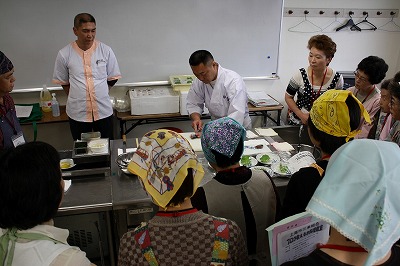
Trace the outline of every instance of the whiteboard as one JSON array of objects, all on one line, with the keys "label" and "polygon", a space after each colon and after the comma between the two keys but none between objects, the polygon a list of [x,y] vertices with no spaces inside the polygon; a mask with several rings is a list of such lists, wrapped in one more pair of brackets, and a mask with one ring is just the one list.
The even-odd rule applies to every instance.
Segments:
[{"label": "whiteboard", "polygon": [[1,13],[0,20],[0,49],[11,59],[15,66],[16,90],[21,89],[39,88],[44,84],[51,85],[54,64],[57,53],[62,47],[77,39],[72,31],[74,15],[83,12],[91,13],[96,19],[97,29],[96,38],[111,47],[116,55],[123,77],[116,84],[168,80],[170,75],[191,74],[188,58],[194,50],[204,49],[209,50],[220,65],[237,72],[244,77],[252,77],[269,76],[277,71],[283,0],[111,0],[11,0],[0,4]]}]

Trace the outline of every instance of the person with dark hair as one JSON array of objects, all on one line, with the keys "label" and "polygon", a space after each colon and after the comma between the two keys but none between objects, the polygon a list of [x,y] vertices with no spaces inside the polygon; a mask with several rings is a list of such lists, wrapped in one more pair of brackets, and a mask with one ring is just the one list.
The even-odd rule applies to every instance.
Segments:
[{"label": "person with dark hair", "polygon": [[389,133],[391,127],[394,121],[390,112],[390,102],[391,98],[390,94],[389,87],[390,79],[383,81],[380,87],[380,95],[381,95],[379,103],[380,104],[380,108],[377,112],[372,120],[373,122],[372,128],[369,132],[368,137],[369,139],[386,140]]},{"label": "person with dark hair", "polygon": [[283,266],[310,266],[333,265],[342,266],[346,265],[367,266],[400,266],[400,247],[394,243],[400,239],[400,194],[398,190],[400,183],[400,154],[398,146],[393,143],[368,139],[358,139],[345,144],[338,149],[332,156],[326,170],[326,174],[313,195],[306,208],[308,213],[330,225],[330,233],[327,243],[319,243],[312,253],[302,258],[281,264]]},{"label": "person with dark hair", "polygon": [[390,129],[389,133],[386,139],[387,141],[391,141],[397,143],[400,147],[400,73],[399,71],[391,81],[388,86],[390,93],[391,97],[390,104],[390,113],[392,117],[395,121],[392,125]]},{"label": "person with dark hair", "polygon": [[350,91],[344,90],[330,90],[326,92],[315,101],[310,111],[310,115],[308,121],[308,132],[312,142],[321,152],[321,159],[316,163],[308,167],[302,168],[297,172],[293,174],[288,184],[280,214],[279,215],[279,220],[305,211],[305,208],[319,184],[324,177],[325,171],[331,156],[339,147],[351,140],[360,132],[359,127],[363,117],[366,121],[370,121],[369,115],[361,103]]},{"label": "person with dark hair", "polygon": [[73,139],[77,140],[81,138],[81,133],[96,131],[100,131],[101,137],[106,138],[113,139],[113,108],[110,100],[109,91],[121,76],[120,70],[114,53],[110,47],[101,42],[95,40],[96,32],[96,22],[93,16],[87,13],[80,13],[74,19],[73,33],[77,36],[77,40],[67,45],[59,51],[56,59],[53,76],[53,83],[61,85],[68,97],[66,108],[66,112],[69,118],[70,129]]},{"label": "person with dark hair", "polygon": [[189,142],[178,133],[164,129],[149,131],[143,137],[136,152],[128,166],[128,170],[138,176],[139,181],[154,203],[159,206],[159,210],[155,216],[135,229],[124,234],[120,241],[118,265],[122,266],[130,265],[247,265],[248,260],[246,247],[239,227],[235,222],[222,218],[218,218],[199,211],[193,207],[190,199],[199,185],[204,175],[204,170]]},{"label": "person with dark hair", "polygon": [[3,52],[0,51],[0,115],[1,119],[0,124],[0,150],[8,148],[12,148],[16,146],[25,142],[21,126],[17,117],[13,100],[9,93],[13,90],[14,86],[15,79],[14,74],[14,67],[12,63]]},{"label": "person with dark hair", "polygon": [[[354,73],[355,75],[355,87],[348,88],[357,98],[362,103],[369,114],[372,119],[380,107],[380,92],[376,85],[380,83],[385,77],[388,69],[388,65],[386,63],[383,59],[376,56],[369,56],[365,58],[358,64],[357,69]],[[356,138],[367,138],[372,125],[366,122],[367,121],[362,121],[361,133],[356,136]]]},{"label": "person with dark hair", "polygon": [[244,148],[244,142],[246,134],[246,130],[236,121],[230,117],[226,117],[211,121],[204,126],[201,138],[201,142],[205,157],[210,164],[217,172],[213,179],[204,185],[199,187],[192,199],[193,206],[209,214],[224,217],[235,221],[241,229],[245,238],[250,261],[250,265],[270,265],[270,259],[267,233],[265,229],[274,223],[279,202],[273,183],[268,175],[261,170],[253,170],[239,164]]},{"label": "person with dark hair", "polygon": [[[331,38],[326,35],[315,35],[309,39],[307,48],[309,49],[309,53],[308,57],[309,65],[307,69],[303,68],[299,69],[292,77],[289,82],[285,95],[285,100],[288,106],[288,124],[297,125],[306,124],[309,116],[309,112],[314,101],[327,90],[334,89],[343,89],[343,76],[330,67],[329,65],[333,58],[336,51],[336,44]],[[298,97],[295,102],[294,97]]]},{"label": "person with dark hair", "polygon": [[64,190],[64,181],[61,176],[59,153],[49,144],[42,142],[30,142],[9,150],[4,151],[0,156],[0,228],[0,255],[1,265],[91,265],[85,254],[76,247],[69,246],[67,242],[68,230],[54,227],[53,220],[62,201]]},{"label": "person with dark hair", "polygon": [[200,118],[205,106],[209,110],[212,120],[228,116],[236,120],[247,129],[252,128],[248,107],[247,91],[246,86],[241,76],[235,72],[221,67],[214,59],[210,52],[205,50],[197,50],[189,57],[189,63],[194,75],[198,78],[193,81],[187,97],[187,109],[192,121],[192,127],[198,137],[204,125]]}]

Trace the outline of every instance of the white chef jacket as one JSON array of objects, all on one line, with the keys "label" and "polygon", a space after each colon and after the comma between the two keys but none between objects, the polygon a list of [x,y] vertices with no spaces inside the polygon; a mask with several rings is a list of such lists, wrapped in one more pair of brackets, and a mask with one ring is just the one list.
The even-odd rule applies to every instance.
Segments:
[{"label": "white chef jacket", "polygon": [[70,85],[70,89],[67,101],[66,112],[68,116],[74,120],[84,122],[93,122],[113,115],[113,110],[109,95],[109,89],[107,81],[121,78],[121,74],[119,68],[115,55],[110,47],[96,40],[95,40],[91,48],[85,51],[79,48],[76,42],[72,42],[59,51],[55,64],[53,78],[53,83],[61,85]]},{"label": "white chef jacket", "polygon": [[218,65],[218,73],[217,78],[215,81],[215,85],[206,84],[199,80],[195,79],[188,93],[187,100],[187,109],[189,114],[196,113],[202,114],[204,106],[208,108],[212,120],[228,116],[234,119],[244,126],[247,130],[251,128],[251,120],[249,114],[248,105],[247,90],[244,82],[240,75],[233,71],[225,69]]}]

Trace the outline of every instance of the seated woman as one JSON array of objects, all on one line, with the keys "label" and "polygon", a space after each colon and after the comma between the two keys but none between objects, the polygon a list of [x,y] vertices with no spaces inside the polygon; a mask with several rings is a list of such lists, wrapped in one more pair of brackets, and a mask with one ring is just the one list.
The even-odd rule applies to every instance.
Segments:
[{"label": "seated woman", "polygon": [[396,75],[393,79],[389,84],[389,90],[391,95],[390,106],[390,112],[393,120],[395,120],[395,121],[390,129],[389,133],[386,139],[387,141],[391,141],[397,143],[400,147],[400,72],[396,74]]},{"label": "seated woman", "polygon": [[[380,83],[385,77],[388,69],[388,66],[383,59],[376,56],[369,56],[365,58],[358,64],[357,69],[354,73],[355,75],[355,87],[348,88],[357,98],[364,106],[371,118],[373,118],[376,113],[380,108],[380,92],[376,85]],[[356,138],[367,138],[372,125],[366,121],[362,121],[363,124],[361,128],[361,133],[356,136]]]},{"label": "seated woman", "polygon": [[381,95],[379,103],[380,104],[380,108],[377,112],[372,120],[373,124],[370,131],[369,130],[368,138],[382,140],[386,140],[390,129],[394,121],[390,112],[390,103],[391,97],[389,89],[389,84],[391,80],[387,79],[382,82],[380,89],[380,95]]},{"label": "seated woman", "polygon": [[70,246],[67,242],[68,230],[55,227],[52,220],[56,215],[64,194],[64,181],[61,176],[61,172],[59,163],[60,159],[58,153],[51,145],[41,142],[30,142],[2,152],[0,156],[0,228],[0,255],[1,265],[91,265],[84,252],[75,247]]},{"label": "seated woman", "polygon": [[272,182],[266,173],[261,170],[251,170],[244,166],[240,166],[239,162],[244,149],[244,140],[246,136],[246,130],[238,122],[231,118],[226,117],[211,121],[204,126],[201,138],[202,147],[207,160],[217,172],[216,176],[210,181],[203,186],[199,187],[192,199],[193,205],[207,213],[218,216],[225,217],[234,221],[240,226],[246,240],[251,265],[270,265],[270,259],[268,251],[268,237],[265,229],[270,225],[274,223],[278,203],[277,196]]},{"label": "seated woman", "polygon": [[11,61],[0,51],[0,115],[1,119],[0,128],[0,150],[5,149],[12,148],[20,144],[25,142],[20,124],[18,118],[17,118],[13,99],[12,98],[9,93],[13,90],[14,86],[15,79],[14,74],[14,67]]},{"label": "seated woman", "polygon": [[323,177],[330,157],[338,148],[353,138],[360,132],[359,128],[362,116],[367,121],[369,121],[369,117],[363,106],[354,96],[350,91],[344,90],[330,90],[318,98],[315,102],[310,112],[310,116],[308,120],[308,130],[310,138],[313,144],[321,150],[321,160],[309,167],[302,168],[297,172],[293,174],[288,184],[280,214],[279,215],[279,220],[298,213],[304,212],[305,208]]},{"label": "seated woman", "polygon": [[[285,100],[288,106],[288,124],[297,125],[306,124],[307,122],[310,110],[314,101],[327,90],[334,89],[343,89],[343,76],[330,67],[329,65],[333,58],[336,51],[336,44],[331,38],[326,35],[315,35],[309,39],[307,48],[309,49],[309,53],[308,57],[309,65],[307,68],[302,68],[296,71],[296,72],[290,80],[285,95]],[[293,98],[297,98],[296,102]]]},{"label": "seated woman", "polygon": [[248,260],[246,247],[239,227],[232,221],[211,216],[193,208],[190,199],[196,190],[204,175],[204,171],[188,141],[177,133],[163,129],[148,132],[144,135],[136,152],[128,166],[128,170],[137,175],[140,182],[155,204],[159,206],[159,212],[147,223],[143,223],[139,227],[124,234],[120,242],[118,265],[220,265],[247,265]]},{"label": "seated woman", "polygon": [[320,244],[316,250],[306,257],[282,264],[282,266],[295,265],[305,265],[309,266],[324,265],[377,265],[388,266],[400,265],[400,247],[393,244],[400,238],[400,195],[399,191],[400,183],[400,155],[399,148],[396,144],[377,140],[364,139],[353,141],[344,145],[333,154],[323,179],[311,199],[306,210],[316,217],[330,224],[331,230],[327,244]]}]

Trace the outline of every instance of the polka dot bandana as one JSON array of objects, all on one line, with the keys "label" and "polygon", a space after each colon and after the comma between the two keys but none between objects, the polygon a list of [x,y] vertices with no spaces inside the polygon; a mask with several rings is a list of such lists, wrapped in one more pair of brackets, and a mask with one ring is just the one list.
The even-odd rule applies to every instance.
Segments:
[{"label": "polka dot bandana", "polygon": [[346,143],[350,138],[354,138],[361,130],[358,129],[351,132],[349,111],[346,102],[345,102],[348,97],[354,97],[360,108],[362,117],[369,123],[371,123],[369,115],[360,101],[348,90],[329,90],[320,96],[314,103],[310,111],[310,117],[316,128],[328,134],[338,137],[346,137]]},{"label": "polka dot bandana", "polygon": [[5,55],[5,54],[0,51],[0,75],[4,74],[12,70],[14,67],[12,63]]},{"label": "polka dot bandana", "polygon": [[231,157],[234,153],[237,147],[240,142],[244,142],[246,134],[246,129],[235,120],[229,117],[225,117],[219,119],[208,122],[203,128],[201,139],[202,148],[205,156],[208,161],[212,163],[216,163],[214,154],[210,151],[212,150],[216,151],[226,156]]},{"label": "polka dot bandana", "polygon": [[128,166],[128,170],[132,173],[136,174],[141,180],[145,189],[153,199],[154,203],[161,207],[165,208],[181,186],[188,173],[188,168],[192,168],[194,182],[193,193],[195,192],[201,181],[204,175],[204,170],[189,142],[181,135],[173,131],[163,129],[151,131],[145,134],[142,139],[137,150]]}]

